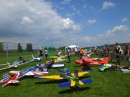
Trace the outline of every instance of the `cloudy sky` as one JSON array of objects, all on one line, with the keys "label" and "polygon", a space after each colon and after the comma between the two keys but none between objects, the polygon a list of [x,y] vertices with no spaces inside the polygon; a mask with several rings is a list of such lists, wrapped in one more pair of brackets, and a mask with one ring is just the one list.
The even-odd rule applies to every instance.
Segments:
[{"label": "cloudy sky", "polygon": [[37,44],[40,46],[44,45],[49,46],[49,45],[58,46],[67,46],[73,44],[78,45],[84,47],[89,46],[93,46],[105,44],[109,44],[117,42],[121,43],[126,42],[130,42],[130,0],[107,0],[109,1],[103,0],[0,0],[0,42],[5,42],[26,43],[30,43]]}]

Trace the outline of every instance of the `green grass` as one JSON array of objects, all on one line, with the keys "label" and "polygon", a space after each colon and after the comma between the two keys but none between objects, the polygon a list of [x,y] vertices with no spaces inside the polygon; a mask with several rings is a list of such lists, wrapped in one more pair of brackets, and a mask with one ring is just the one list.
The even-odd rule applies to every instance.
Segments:
[{"label": "green grass", "polygon": [[[94,81],[92,83],[82,86],[80,90],[78,91],[74,89],[70,89],[69,87],[62,88],[58,87],[58,83],[63,82],[61,81],[52,80],[44,79],[36,79],[32,77],[28,77],[21,80],[20,81],[18,85],[10,85],[4,88],[0,87],[0,97],[130,97],[130,74],[126,74],[122,73],[119,69],[114,70],[116,71],[100,72],[98,71],[98,67],[91,67],[92,71],[92,72],[88,74],[83,77],[85,79],[90,78]],[[73,61],[80,58],[76,56],[71,56],[71,63],[61,62],[66,64],[66,68],[67,68],[72,72],[74,72],[75,69],[78,69],[80,71],[82,71],[78,64],[77,64]],[[9,60],[12,62],[18,58],[20,54],[23,58],[27,58],[29,59],[31,55],[30,54],[30,53],[19,53],[15,54],[10,54]],[[45,63],[46,60],[43,60],[43,62],[33,62],[19,66],[16,70],[20,70],[31,67],[38,63]],[[49,75],[52,75],[59,74],[58,70],[54,69],[49,69]],[[12,69],[7,69],[9,70],[0,71],[0,78],[2,78],[2,75],[9,72],[10,70],[14,70]],[[4,62],[6,62],[6,55],[4,58],[2,54],[0,54],[0,58],[1,64]],[[94,56],[92,57],[96,57],[98,56]],[[36,54],[35,55],[36,57]]]}]

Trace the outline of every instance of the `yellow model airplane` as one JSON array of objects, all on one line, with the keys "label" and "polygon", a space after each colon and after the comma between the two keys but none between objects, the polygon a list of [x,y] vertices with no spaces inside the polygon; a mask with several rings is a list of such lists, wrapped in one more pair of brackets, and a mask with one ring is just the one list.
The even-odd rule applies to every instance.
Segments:
[{"label": "yellow model airplane", "polygon": [[92,82],[92,80],[90,79],[79,80],[79,77],[84,76],[82,75],[90,73],[88,72],[78,72],[76,69],[75,73],[73,73],[71,74],[69,70],[66,68],[62,68],[64,69],[60,69],[60,75],[45,76],[35,76],[35,78],[39,78],[52,79],[58,80],[62,79],[66,79],[69,81],[67,82],[61,83],[60,82],[59,87],[65,87],[67,86],[79,88],[81,87],[78,85],[82,85],[87,84]]},{"label": "yellow model airplane", "polygon": [[[57,56],[52,56],[49,58],[53,59],[57,59],[58,58],[58,54]],[[64,59],[65,57],[66,59],[67,55],[61,55],[60,57]]]}]

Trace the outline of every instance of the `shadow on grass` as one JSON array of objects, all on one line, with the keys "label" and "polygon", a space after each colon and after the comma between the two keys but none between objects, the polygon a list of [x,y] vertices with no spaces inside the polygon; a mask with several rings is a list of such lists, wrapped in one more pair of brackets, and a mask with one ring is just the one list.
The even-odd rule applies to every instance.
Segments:
[{"label": "shadow on grass", "polygon": [[19,84],[10,84],[7,86],[13,86],[11,87],[15,86],[19,86],[21,84],[17,83]]},{"label": "shadow on grass", "polygon": [[78,95],[78,92],[90,89],[90,87],[82,87],[79,89],[78,89],[74,87],[70,87],[70,89],[63,90],[58,92],[59,94],[63,94],[76,92]]},{"label": "shadow on grass", "polygon": [[78,78],[81,80],[86,78],[90,78],[92,76],[82,76]]},{"label": "shadow on grass", "polygon": [[34,84],[52,84],[65,82],[68,80],[66,79],[62,80],[53,80],[47,81],[37,82]]}]

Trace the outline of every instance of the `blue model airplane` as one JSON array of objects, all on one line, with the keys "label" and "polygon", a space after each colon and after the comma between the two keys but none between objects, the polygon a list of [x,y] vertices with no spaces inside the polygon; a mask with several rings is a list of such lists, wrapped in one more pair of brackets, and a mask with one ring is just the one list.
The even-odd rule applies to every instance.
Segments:
[{"label": "blue model airplane", "polygon": [[48,68],[61,68],[65,66],[65,64],[56,64],[55,65],[54,60],[52,60],[44,64],[36,64],[36,66],[39,70],[44,71],[48,71]]},{"label": "blue model airplane", "polygon": [[53,79],[57,80],[62,79],[67,79],[68,81],[69,82],[64,82],[59,84],[59,87],[68,87],[66,86],[73,87],[80,88],[80,84],[81,85],[87,84],[92,82],[92,80],[91,79],[87,79],[79,80],[79,77],[85,75],[83,74],[87,74],[90,72],[78,72],[78,70],[76,70],[74,71],[76,72],[71,74],[69,70],[67,68],[64,68],[59,70],[60,71],[60,75],[45,76],[33,76],[36,78],[40,78]]}]

